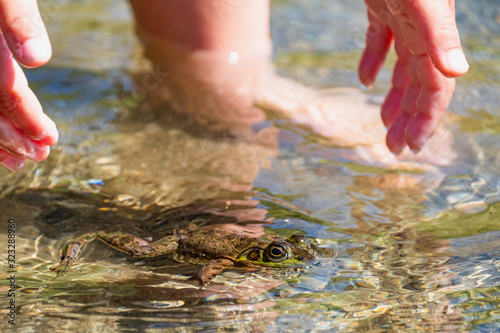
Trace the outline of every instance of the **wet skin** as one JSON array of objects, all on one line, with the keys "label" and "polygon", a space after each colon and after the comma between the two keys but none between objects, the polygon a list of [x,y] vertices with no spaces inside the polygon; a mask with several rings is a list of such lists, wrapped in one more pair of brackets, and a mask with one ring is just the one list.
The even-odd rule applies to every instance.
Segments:
[{"label": "wet skin", "polygon": [[294,235],[287,237],[276,235],[269,235],[256,238],[219,229],[201,228],[195,231],[175,230],[170,234],[154,242],[150,242],[132,235],[120,232],[102,232],[88,233],[67,242],[61,250],[61,262],[57,265],[50,268],[60,274],[64,274],[77,258],[85,245],[97,239],[113,247],[134,257],[153,257],[168,254],[174,254],[174,258],[178,261],[204,264],[193,279],[198,280],[202,286],[207,285],[210,280],[227,268],[235,266],[290,268],[304,267],[315,260],[318,254],[330,254],[328,249],[323,249],[315,246],[303,235]]}]

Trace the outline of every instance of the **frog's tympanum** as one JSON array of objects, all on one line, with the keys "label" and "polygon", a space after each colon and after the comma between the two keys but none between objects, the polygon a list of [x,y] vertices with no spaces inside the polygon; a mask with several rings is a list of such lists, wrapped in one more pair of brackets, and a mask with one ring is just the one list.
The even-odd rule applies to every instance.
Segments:
[{"label": "frog's tympanum", "polygon": [[256,238],[246,235],[233,233],[219,229],[211,229],[201,228],[195,231],[177,230],[153,243],[132,235],[120,232],[102,232],[88,233],[74,239],[69,240],[61,250],[61,262],[50,269],[63,275],[77,258],[84,246],[96,238],[118,250],[135,257],[153,257],[172,253],[177,261],[196,263],[204,263],[195,277],[202,285],[206,285],[212,278],[219,274],[226,268],[236,266],[258,266],[284,268],[293,268],[306,266],[314,260],[321,249],[312,244],[305,236],[296,234],[289,237],[285,237],[277,235],[268,235]]}]

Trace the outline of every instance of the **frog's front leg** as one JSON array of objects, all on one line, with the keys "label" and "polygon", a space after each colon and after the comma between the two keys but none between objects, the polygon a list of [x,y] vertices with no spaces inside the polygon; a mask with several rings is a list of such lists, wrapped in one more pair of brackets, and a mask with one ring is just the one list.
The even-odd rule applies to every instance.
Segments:
[{"label": "frog's front leg", "polygon": [[225,268],[234,266],[233,260],[225,259],[215,259],[211,260],[203,266],[202,266],[198,272],[197,279],[202,286],[206,286],[210,281],[212,279],[217,275],[221,274]]},{"label": "frog's front leg", "polygon": [[98,232],[85,234],[75,239],[67,241],[61,252],[61,262],[57,265],[50,268],[60,274],[64,274],[78,257],[85,245],[94,240],[97,239],[111,246],[120,251],[135,257],[149,257],[171,253],[177,249],[178,237],[174,235],[168,236],[151,243],[145,240],[132,235],[120,232],[106,232],[100,231]]},{"label": "frog's front leg", "polygon": [[49,268],[51,270],[55,271],[59,274],[64,274],[72,264],[75,261],[86,244],[94,240],[98,233],[87,233],[77,238],[67,241],[63,247],[60,251],[61,261],[58,265]]}]

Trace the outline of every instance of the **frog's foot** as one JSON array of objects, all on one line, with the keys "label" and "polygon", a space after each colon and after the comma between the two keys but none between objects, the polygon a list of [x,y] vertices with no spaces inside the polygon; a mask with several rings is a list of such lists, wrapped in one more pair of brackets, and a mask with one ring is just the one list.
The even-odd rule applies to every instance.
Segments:
[{"label": "frog's foot", "polygon": [[225,259],[215,259],[210,261],[200,268],[197,275],[192,277],[187,281],[197,281],[200,283],[200,287],[204,287],[208,285],[211,280],[216,276],[220,274],[228,267],[234,266],[233,260]]},{"label": "frog's foot", "polygon": [[63,261],[57,265],[53,266],[49,268],[51,271],[55,271],[57,274],[56,278],[57,277],[59,277],[65,275],[68,271],[71,264],[69,261],[63,263]]},{"label": "frog's foot", "polygon": [[69,269],[69,268],[77,258],[82,249],[84,245],[96,238],[96,233],[92,233],[90,234],[86,234],[82,236],[77,239],[69,240],[61,250],[60,252],[61,256],[61,262],[57,265],[49,268],[51,270],[57,272],[57,276],[61,276],[65,274]]},{"label": "frog's foot", "polygon": [[77,238],[68,240],[60,251],[61,260],[59,264],[55,266],[50,267],[49,269],[56,272],[58,277],[64,275],[69,269],[69,268],[78,258],[85,245],[97,238],[102,234],[106,233],[99,231],[94,233],[87,233]]}]

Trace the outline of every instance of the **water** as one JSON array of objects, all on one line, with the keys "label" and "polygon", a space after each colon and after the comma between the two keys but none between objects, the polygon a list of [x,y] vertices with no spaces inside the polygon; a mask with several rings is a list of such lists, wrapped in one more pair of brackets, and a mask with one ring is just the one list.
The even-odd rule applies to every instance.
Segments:
[{"label": "water", "polygon": [[[16,331],[70,331],[304,331],[498,331],[499,264],[500,239],[499,114],[498,36],[500,10],[493,1],[460,1],[457,16],[471,71],[459,81],[446,128],[453,133],[456,158],[451,165],[423,167],[413,164],[391,168],[383,163],[367,163],[358,150],[335,143],[294,122],[273,118],[256,137],[236,138],[216,135],[163,108],[158,118],[156,109],[133,94],[140,53],[125,2],[90,1],[41,3],[54,45],[54,59],[48,66],[27,72],[32,86],[61,131],[61,141],[46,162],[28,164],[24,171],[14,174],[0,170],[0,215],[7,235],[7,219],[16,220]],[[202,291],[185,280],[197,270],[195,265],[178,263],[168,257],[144,261],[130,258],[101,244],[92,244],[68,274],[58,278],[48,268],[58,262],[58,249],[67,238],[100,229],[121,230],[145,237],[161,235],[165,230],[206,223],[241,225],[258,232],[288,234],[300,232],[337,251],[335,258],[322,258],[319,265],[301,272],[228,270]],[[366,23],[362,1],[273,1],[273,38],[278,73],[314,87],[357,86],[356,71]],[[2,273],[0,327],[4,332],[13,328],[7,322],[8,274]],[[388,87],[382,80],[369,95],[375,102]],[[391,77],[387,66],[379,78]],[[5,249],[1,267],[7,268]],[[246,220],[267,222],[244,225]],[[2,238],[2,248],[6,249],[7,236]]]}]

